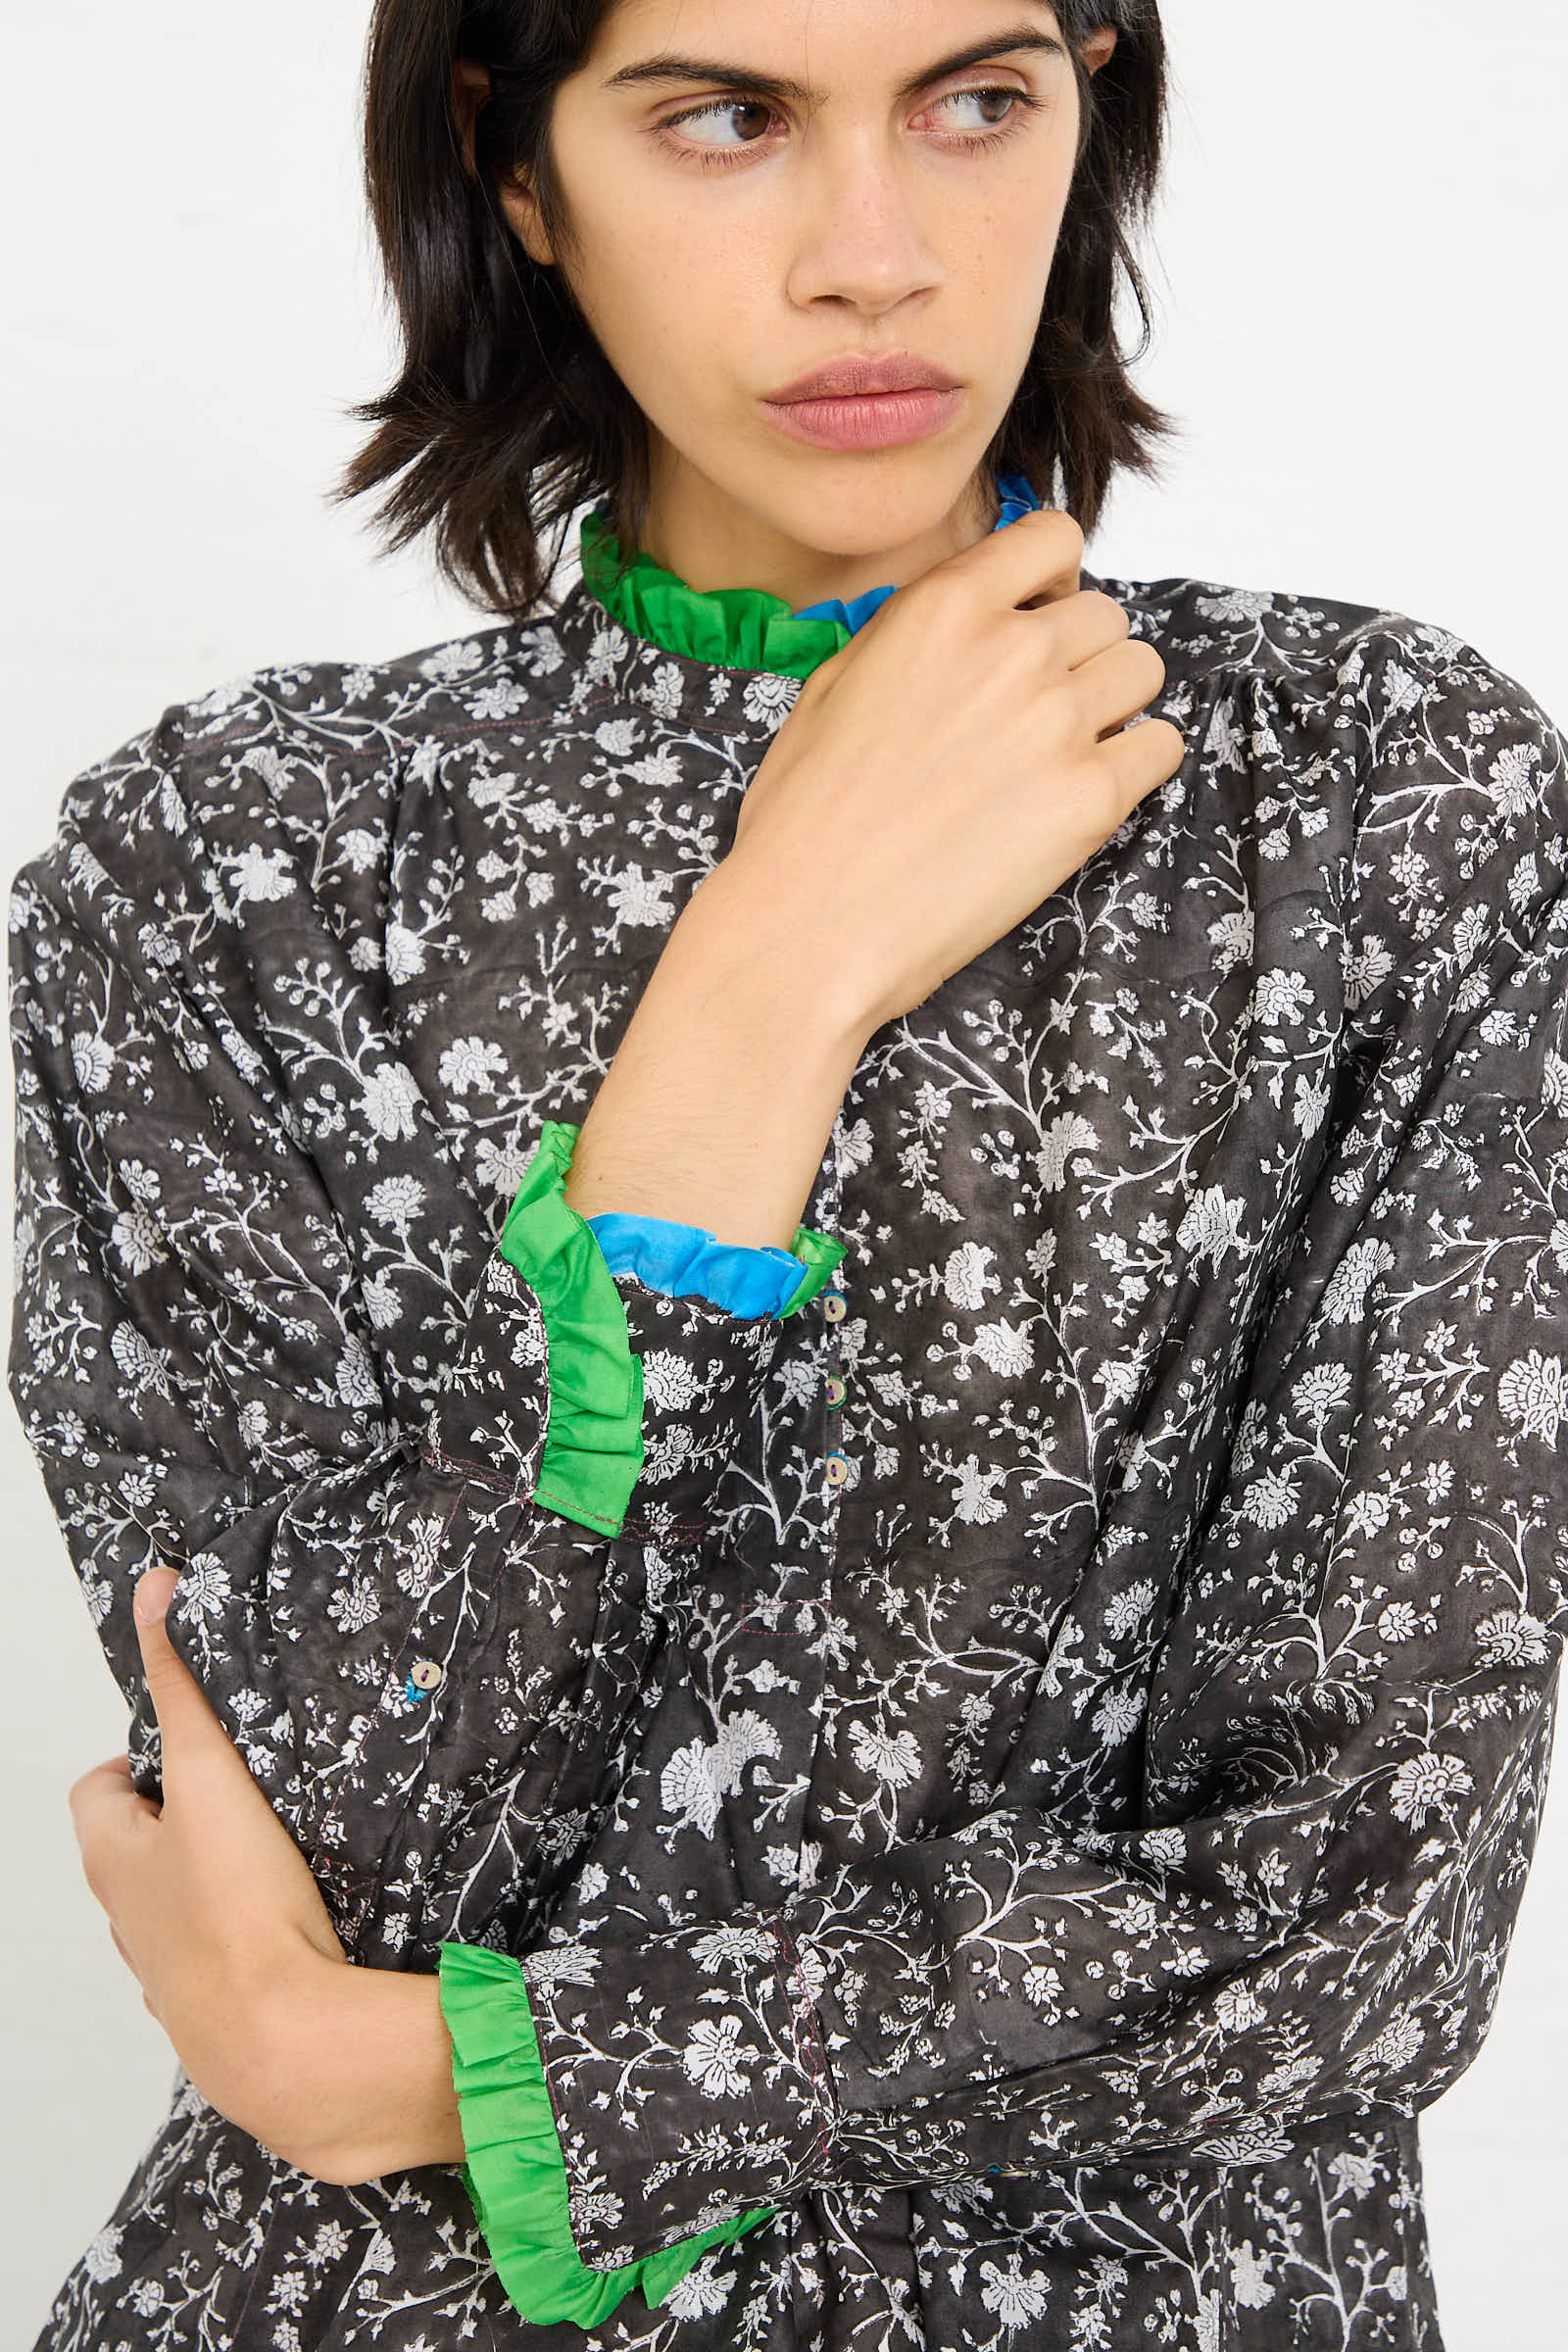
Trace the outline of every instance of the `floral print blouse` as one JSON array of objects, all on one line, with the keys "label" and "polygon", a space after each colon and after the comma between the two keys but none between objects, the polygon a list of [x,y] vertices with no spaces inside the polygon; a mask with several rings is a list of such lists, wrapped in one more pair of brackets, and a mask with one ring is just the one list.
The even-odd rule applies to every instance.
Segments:
[{"label": "floral print blouse", "polygon": [[[444,1942],[516,1966],[565,2164],[567,2220],[588,2271],[648,2262],[656,2299],[631,2291],[586,2340],[662,2351],[1216,2352],[1440,2345],[1420,2197],[1418,2114],[1476,2054],[1494,2001],[1533,1845],[1568,1613],[1568,751],[1539,705],[1477,651],[1406,615],[1191,579],[1102,586],[1163,654],[1184,766],[1067,883],[921,1004],[869,1039],[826,1149],[802,1226],[843,1257],[792,1314],[743,1314],[599,1263],[642,1387],[606,1529],[571,1517],[542,1469],[563,1447],[544,1255],[534,1280],[499,1243],[528,1172],[582,1119],[672,923],[732,838],[737,808],[800,688],[796,677],[710,661],[632,633],[582,581],[529,621],[379,662],[261,670],[172,709],[76,780],[11,896],[19,1134],[12,1391],[130,1711],[135,1786],[158,1786],[156,1727],[141,1680],[129,1594],[155,1556],[180,1565],[169,1627],[248,1764],[309,1859],[356,1961],[431,1972]],[[452,2343],[572,2347],[575,2322],[526,2320],[506,2292],[459,2167],[429,2166],[347,2189],[272,2159],[176,2074],[169,2112],[38,2339],[49,2351],[433,2352]],[[659,2258],[767,2208],[670,2280]],[[593,1430],[591,1395],[568,1397],[564,1432]]]}]

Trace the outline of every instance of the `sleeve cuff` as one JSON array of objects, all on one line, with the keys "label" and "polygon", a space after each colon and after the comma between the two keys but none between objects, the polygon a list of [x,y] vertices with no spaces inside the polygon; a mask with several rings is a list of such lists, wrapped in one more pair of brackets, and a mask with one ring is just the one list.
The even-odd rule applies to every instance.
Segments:
[{"label": "sleeve cuff", "polygon": [[748,1903],[717,1921],[692,1921],[637,1938],[601,1943],[566,1938],[538,1945],[520,1959],[569,2190],[575,2242],[584,2261],[600,2268],[652,2259],[737,2211],[789,2207],[834,2173],[841,2115],[814,1996],[821,1962],[792,1938],[780,1914]]},{"label": "sleeve cuff", "polygon": [[581,2263],[571,2230],[569,2190],[535,2031],[525,1979],[515,1958],[482,1947],[443,1941],[439,1946],[438,1986],[442,2013],[453,2042],[453,2075],[466,2158],[463,2180],[507,2294],[521,2317],[538,2322],[568,2320],[584,2328],[602,2321],[636,2287],[650,2305],[661,2303],[710,2247],[735,2238],[775,2214],[772,2206],[741,2214],[630,2264],[597,2272]]},{"label": "sleeve cuff", "polygon": [[548,1341],[549,1420],[534,1499],[607,1536],[618,1536],[643,1460],[643,1365],[631,1348],[623,1301],[587,1222],[564,1200],[564,1182],[579,1131],[575,1125],[547,1120],[496,1244],[499,1253],[520,1274],[538,1299]]},{"label": "sleeve cuff", "polygon": [[845,1246],[799,1226],[790,1250],[771,1246],[750,1247],[718,1243],[712,1231],[675,1221],[622,1212],[603,1212],[586,1220],[599,1244],[611,1273],[632,1272],[648,1287],[675,1297],[698,1295],[742,1317],[780,1316],[805,1304],[821,1288],[844,1254]]},{"label": "sleeve cuff", "polygon": [[770,1302],[732,1308],[687,1280],[674,1288],[650,1285],[637,1270],[613,1270],[593,1225],[565,1202],[564,1184],[580,1130],[575,1124],[546,1120],[496,1244],[495,1257],[526,1286],[542,1327],[549,1412],[531,1500],[607,1538],[620,1537],[635,1497],[652,1533],[673,1532],[683,1520],[696,1524],[763,1377],[777,1339],[776,1321],[797,1311],[822,1289],[845,1254],[845,1244],[800,1225],[790,1251],[718,1246],[710,1232],[664,1220],[639,1220],[610,1212],[601,1223],[663,1227],[668,1271],[690,1275],[716,1259],[749,1260],[771,1277]]}]

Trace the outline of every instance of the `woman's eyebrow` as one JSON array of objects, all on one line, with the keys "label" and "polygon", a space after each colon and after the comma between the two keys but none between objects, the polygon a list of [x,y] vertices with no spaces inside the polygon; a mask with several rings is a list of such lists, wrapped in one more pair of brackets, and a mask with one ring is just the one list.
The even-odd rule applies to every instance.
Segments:
[{"label": "woman's eyebrow", "polygon": [[[762,97],[808,106],[821,98],[795,81],[761,74],[751,68],[664,53],[622,68],[606,78],[604,88],[660,81],[702,82],[754,92]],[[901,99],[910,97],[933,81],[1004,54],[1031,49],[1065,55],[1061,40],[1031,25],[1013,26],[968,46],[910,77],[894,94]]]}]

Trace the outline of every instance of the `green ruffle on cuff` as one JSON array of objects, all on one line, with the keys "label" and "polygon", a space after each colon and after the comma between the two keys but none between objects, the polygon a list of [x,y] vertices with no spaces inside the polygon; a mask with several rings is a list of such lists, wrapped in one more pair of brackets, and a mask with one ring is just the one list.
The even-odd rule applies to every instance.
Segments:
[{"label": "green ruffle on cuff", "polygon": [[[580,1130],[575,1123],[546,1120],[496,1245],[500,1254],[521,1275],[538,1299],[548,1342],[549,1417],[534,1500],[610,1538],[620,1535],[631,1494],[645,1462],[643,1363],[631,1348],[624,1301],[589,1222],[565,1202],[563,1190]],[[780,1321],[816,1297],[844,1256],[847,1245],[800,1225],[789,1247],[807,1270],[777,1313]]]},{"label": "green ruffle on cuff", "polygon": [[661,2303],[710,2247],[735,2238],[775,2215],[772,2207],[746,2212],[628,2265],[603,2272],[583,2265],[570,2229],[568,2180],[550,2102],[525,1979],[516,1958],[485,1947],[443,1941],[439,1946],[437,1994],[453,2045],[453,2075],[466,2158],[461,2174],[504,2288],[521,2318],[538,2322],[568,2320],[586,2328],[605,2319],[636,2287],[650,2305]]},{"label": "green ruffle on cuff", "polygon": [[546,1120],[497,1243],[498,1251],[522,1276],[539,1301],[548,1340],[549,1420],[534,1499],[606,1536],[618,1537],[644,1458],[642,1363],[631,1348],[622,1298],[588,1223],[564,1200],[564,1184],[580,1128],[575,1124]]}]

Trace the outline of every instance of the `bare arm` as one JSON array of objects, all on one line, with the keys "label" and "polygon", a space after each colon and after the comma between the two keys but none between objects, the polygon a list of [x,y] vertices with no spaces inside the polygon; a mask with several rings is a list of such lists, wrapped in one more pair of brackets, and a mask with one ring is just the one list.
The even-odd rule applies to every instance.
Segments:
[{"label": "bare arm", "polygon": [[430,2164],[463,2164],[466,2153],[454,2082],[452,2038],[443,2018],[435,1976],[340,1965],[306,1954],[299,1981],[290,1986],[286,2014],[274,2013],[270,2040],[289,2081],[312,2085],[295,2120],[299,2135],[276,2152],[319,2180],[353,2185],[389,2173]]},{"label": "bare arm", "polygon": [[834,985],[827,925],[820,944],[800,935],[789,941],[723,865],[702,885],[675,925],[582,1127],[564,1193],[568,1205],[583,1216],[612,1209],[698,1224],[723,1243],[788,1248],[808,1201],[839,1106],[870,1028]]}]

